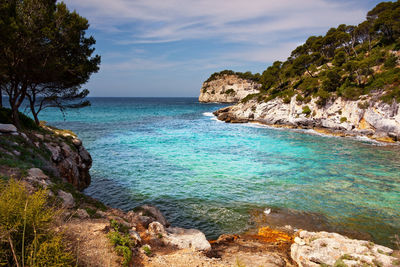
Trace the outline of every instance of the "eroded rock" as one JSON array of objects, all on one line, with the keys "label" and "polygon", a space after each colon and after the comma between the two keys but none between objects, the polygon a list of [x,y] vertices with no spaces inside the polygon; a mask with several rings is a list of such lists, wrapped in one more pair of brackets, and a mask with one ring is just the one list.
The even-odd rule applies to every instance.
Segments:
[{"label": "eroded rock", "polygon": [[295,242],[291,247],[291,258],[301,267],[310,267],[314,266],[316,267],[324,264],[332,266],[341,262],[342,262],[348,266],[384,266],[386,267],[393,266],[393,262],[396,262],[396,258],[391,256],[393,250],[389,248],[372,243],[368,241],[351,239],[336,233],[299,231],[299,236],[295,238]]}]

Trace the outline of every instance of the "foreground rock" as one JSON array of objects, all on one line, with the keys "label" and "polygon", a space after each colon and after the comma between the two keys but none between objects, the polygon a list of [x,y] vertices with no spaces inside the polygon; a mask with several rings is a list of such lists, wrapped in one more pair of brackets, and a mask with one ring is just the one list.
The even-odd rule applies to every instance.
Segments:
[{"label": "foreground rock", "polygon": [[12,124],[0,124],[0,133],[13,133],[17,132],[17,128]]},{"label": "foreground rock", "polygon": [[161,223],[157,222],[152,222],[148,228],[150,234],[157,237],[162,240],[164,244],[175,246],[180,249],[190,248],[197,251],[207,251],[211,249],[211,246],[202,232],[196,229],[185,229],[177,227],[171,227],[165,228]]},{"label": "foreground rock", "polygon": [[295,243],[291,247],[291,256],[296,263],[301,267],[308,267],[325,265],[336,266],[355,266],[379,266],[384,267],[395,266],[399,266],[400,262],[397,258],[390,256],[394,253],[392,249],[372,243],[373,242],[350,239],[336,233],[321,232],[313,233],[315,232],[300,231],[295,239]]},{"label": "foreground rock", "polygon": [[238,102],[250,94],[254,94],[259,92],[261,85],[253,81],[239,78],[237,75],[233,75],[223,74],[216,79],[208,82],[204,82],[200,92],[199,101],[202,102],[213,102],[234,103]]},{"label": "foreground rock", "polygon": [[341,135],[360,135],[375,139],[379,141],[390,142],[400,141],[400,104],[394,102],[390,104],[380,101],[381,94],[377,93],[374,95],[361,97],[362,100],[355,101],[345,100],[339,97],[323,106],[319,106],[314,98],[308,104],[300,103],[296,100],[296,95],[292,97],[289,103],[284,103],[282,99],[278,98],[265,102],[259,102],[252,100],[219,110],[214,113],[219,119],[228,122],[257,122],[268,125],[276,126],[280,125],[297,128],[308,128],[327,129],[325,133],[329,133]]}]

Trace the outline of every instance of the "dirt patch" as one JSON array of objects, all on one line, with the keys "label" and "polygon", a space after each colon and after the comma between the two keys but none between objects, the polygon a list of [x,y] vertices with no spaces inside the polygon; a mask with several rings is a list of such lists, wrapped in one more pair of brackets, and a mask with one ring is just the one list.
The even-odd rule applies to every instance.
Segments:
[{"label": "dirt patch", "polygon": [[93,219],[89,220],[74,219],[64,224],[60,230],[64,232],[67,244],[69,245],[69,249],[77,255],[78,266],[85,266],[102,267],[107,266],[114,267],[121,266],[121,258],[117,256],[104,231],[109,225],[108,219]]}]

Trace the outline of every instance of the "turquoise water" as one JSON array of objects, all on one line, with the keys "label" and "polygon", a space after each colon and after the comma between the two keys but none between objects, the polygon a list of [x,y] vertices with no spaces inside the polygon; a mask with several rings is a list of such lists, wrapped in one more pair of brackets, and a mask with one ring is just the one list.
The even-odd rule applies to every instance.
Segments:
[{"label": "turquoise water", "polygon": [[61,128],[71,129],[78,134],[93,157],[92,184],[85,192],[109,205],[127,210],[145,203],[156,205],[163,211],[169,221],[174,225],[202,229],[210,239],[222,233],[240,232],[250,227],[252,223],[250,214],[255,210],[262,210],[267,207],[272,207],[273,213],[282,211],[293,214],[297,212],[306,219],[318,215],[332,229],[355,230],[370,234],[375,241],[389,245],[389,237],[400,232],[400,151],[398,146],[380,146],[376,144],[347,138],[326,137],[287,130],[278,130],[247,124],[227,124],[216,121],[209,113],[225,105],[215,104],[200,104],[193,98],[91,98],[92,106],[78,111],[68,111],[65,122],[60,113],[50,110],[43,112],[41,119]]}]

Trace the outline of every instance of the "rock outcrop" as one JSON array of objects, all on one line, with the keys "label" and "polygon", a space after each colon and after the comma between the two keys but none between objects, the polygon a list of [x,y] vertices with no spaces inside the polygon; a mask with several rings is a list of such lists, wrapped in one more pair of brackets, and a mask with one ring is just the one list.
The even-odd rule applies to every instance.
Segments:
[{"label": "rock outcrop", "polygon": [[261,85],[253,81],[240,78],[236,75],[232,75],[224,74],[213,80],[204,82],[200,92],[199,101],[202,102],[215,102],[230,103],[234,103],[238,102],[250,94],[260,93],[259,92]]},{"label": "rock outcrop", "polygon": [[372,243],[368,241],[350,239],[336,233],[320,232],[314,232],[300,231],[295,239],[295,243],[291,247],[291,256],[296,263],[301,267],[334,266],[380,266],[384,267],[395,266],[400,264],[399,260],[391,255],[395,252],[392,249]]},{"label": "rock outcrop", "polygon": [[[19,160],[25,155],[21,155],[21,151],[25,153],[29,152],[42,163],[43,170],[50,172],[53,176],[61,178],[70,183],[79,190],[82,190],[89,186],[91,179],[89,171],[92,164],[92,158],[75,134],[69,131],[56,129],[51,127],[45,126],[40,131],[20,132],[13,124],[0,124],[0,134],[4,137],[5,143],[2,147],[0,144],[0,151],[12,159]],[[35,169],[31,169],[33,174],[32,177],[38,177],[40,176]],[[23,147],[23,150],[19,151],[18,147]]]},{"label": "rock outcrop", "polygon": [[267,102],[259,102],[252,100],[219,110],[214,113],[221,120],[228,122],[257,122],[268,125],[283,125],[296,128],[317,128],[324,129],[344,135],[360,135],[369,137],[380,141],[391,142],[400,141],[400,104],[394,102],[390,104],[380,101],[380,93],[370,96],[362,96],[359,100],[355,101],[345,100],[340,97],[321,106],[317,105],[317,99],[313,98],[309,103],[301,103],[296,100],[296,95],[291,98],[289,103],[285,103],[282,99],[276,98]]}]

